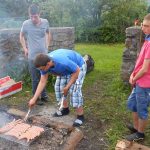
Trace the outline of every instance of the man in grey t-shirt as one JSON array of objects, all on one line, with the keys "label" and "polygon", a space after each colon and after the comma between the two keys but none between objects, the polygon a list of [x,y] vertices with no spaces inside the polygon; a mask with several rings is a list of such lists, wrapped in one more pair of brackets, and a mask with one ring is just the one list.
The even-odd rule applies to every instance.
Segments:
[{"label": "man in grey t-shirt", "polygon": [[[40,74],[39,70],[36,69],[33,63],[33,61],[36,55],[40,53],[44,53],[44,54],[48,53],[48,47],[50,44],[51,37],[49,29],[49,24],[47,19],[44,19],[40,18],[40,13],[39,6],[35,4],[32,4],[29,8],[29,13],[30,19],[27,20],[23,22],[23,23],[20,34],[20,41],[24,51],[25,55],[28,59],[29,67],[29,71],[31,75],[32,83],[32,92],[34,96],[37,87],[40,80]],[[41,98],[39,98],[38,104],[41,105],[48,100],[48,97],[45,88],[41,94]]]}]

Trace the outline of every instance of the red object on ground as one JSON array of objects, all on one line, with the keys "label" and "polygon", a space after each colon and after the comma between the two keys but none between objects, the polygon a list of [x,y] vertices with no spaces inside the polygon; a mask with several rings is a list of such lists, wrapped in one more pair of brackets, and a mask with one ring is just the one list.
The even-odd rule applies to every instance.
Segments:
[{"label": "red object on ground", "polygon": [[0,79],[0,99],[11,95],[16,93],[22,90],[22,81],[16,82],[12,79],[11,80],[10,76],[6,76],[6,77]]}]

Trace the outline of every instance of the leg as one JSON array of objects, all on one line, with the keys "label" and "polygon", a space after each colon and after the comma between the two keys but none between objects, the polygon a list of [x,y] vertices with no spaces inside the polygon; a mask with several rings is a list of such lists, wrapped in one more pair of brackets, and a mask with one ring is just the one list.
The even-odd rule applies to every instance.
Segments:
[{"label": "leg", "polygon": [[70,102],[72,106],[76,109],[77,119],[74,121],[73,126],[79,126],[83,124],[84,120],[83,102],[82,89],[81,91],[83,83],[86,73],[86,65],[83,65],[81,69],[80,67],[80,72],[78,78],[75,83],[70,89],[70,96],[71,94]]},{"label": "leg", "polygon": [[136,88],[136,99],[137,109],[137,113],[134,113],[133,116],[134,126],[137,127],[137,132],[128,136],[127,135],[127,140],[132,141],[136,141],[143,140],[145,136],[144,133],[144,131],[146,127],[148,116],[148,108],[150,101],[150,88],[142,88],[137,85]]},{"label": "leg", "polygon": [[142,119],[139,119],[138,124],[139,124],[138,128],[138,132],[143,133],[144,133],[144,131],[146,127],[147,123],[147,118],[146,120]]},{"label": "leg", "polygon": [[150,88],[142,88],[138,86],[137,89],[137,111],[138,115],[137,113],[138,117],[138,132],[143,133],[144,133],[145,128],[146,128],[148,117],[148,107],[150,103]]},{"label": "leg", "polygon": [[138,120],[139,120],[137,112],[132,112],[133,124],[134,127],[137,131],[138,127]]},{"label": "leg", "polygon": [[127,128],[132,132],[130,133],[134,133],[137,132],[138,126],[138,119],[139,119],[137,114],[137,110],[136,97],[136,87],[134,88],[133,89],[128,99],[127,104],[128,109],[132,112],[132,114],[133,124],[127,124]]},{"label": "leg", "polygon": [[76,114],[79,115],[83,115],[84,114],[83,107],[83,106],[78,107],[80,108],[76,108]]},{"label": "leg", "polygon": [[138,127],[136,132],[127,136],[126,137],[127,140],[130,141],[138,141],[143,140],[145,136],[144,132],[147,122],[147,118],[146,120],[142,119],[139,118],[138,121]]},{"label": "leg", "polygon": [[68,108],[69,107],[68,104],[67,100],[64,100],[63,103],[63,108]]},{"label": "leg", "polygon": [[[70,77],[71,76],[57,76],[55,84],[55,92],[57,103],[58,101],[61,105],[61,109],[60,107],[59,111],[55,112],[53,115],[54,117],[58,117],[62,116],[70,114],[69,113],[69,109],[67,99],[67,97],[63,97],[63,92],[62,94],[63,89],[66,85],[67,84]],[[63,100],[62,102],[62,98],[64,98]]]},{"label": "leg", "polygon": [[[32,85],[32,90],[33,96],[35,94],[38,84],[40,80],[40,71],[37,69],[35,67],[32,60],[29,60],[29,71],[31,75]],[[43,97],[47,96],[45,88],[41,94],[41,97]]]},{"label": "leg", "polygon": [[[41,77],[40,73],[41,72],[37,69],[35,67],[32,60],[27,61],[29,62],[29,71],[31,75],[32,85],[32,94],[34,95],[36,91],[38,84],[40,80],[40,75]],[[45,89],[44,89],[41,94],[41,98],[45,98],[48,97]],[[42,102],[39,102],[39,105],[42,105]]]}]

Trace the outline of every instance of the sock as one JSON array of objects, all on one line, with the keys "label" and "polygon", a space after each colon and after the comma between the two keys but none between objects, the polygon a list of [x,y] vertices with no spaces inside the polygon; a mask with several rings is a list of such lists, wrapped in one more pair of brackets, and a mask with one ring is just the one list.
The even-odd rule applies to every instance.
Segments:
[{"label": "sock", "polygon": [[137,133],[138,136],[143,138],[145,136],[144,133],[138,132]]},{"label": "sock", "polygon": [[84,115],[77,115],[77,119],[82,120],[80,121],[84,122]]},{"label": "sock", "polygon": [[63,113],[61,114],[68,114],[69,112],[69,107],[65,108],[62,108],[61,112]]},{"label": "sock", "polygon": [[138,132],[138,130],[133,127],[133,131],[136,132]]}]

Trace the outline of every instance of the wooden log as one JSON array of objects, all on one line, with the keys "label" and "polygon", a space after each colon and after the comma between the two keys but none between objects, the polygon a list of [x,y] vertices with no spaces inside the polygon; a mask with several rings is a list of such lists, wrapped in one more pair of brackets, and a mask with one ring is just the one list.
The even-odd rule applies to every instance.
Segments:
[{"label": "wooden log", "polygon": [[27,112],[24,112],[20,110],[14,108],[10,108],[10,110],[9,108],[7,112],[14,115],[22,117],[26,117],[25,116]]},{"label": "wooden log", "polygon": [[150,148],[146,146],[139,144],[135,142],[131,142],[126,140],[119,140],[116,145],[115,150],[150,150]]},{"label": "wooden log", "polygon": [[34,123],[33,124],[35,123],[36,125],[36,123],[46,125],[53,128],[57,130],[62,129],[67,129],[69,133],[70,132],[75,128],[73,126],[65,124],[64,122],[61,122],[48,119],[46,117],[38,116],[32,116],[28,119],[30,120]]},{"label": "wooden log", "polygon": [[75,128],[71,133],[69,137],[68,137],[66,142],[63,148],[63,150],[74,150],[77,145],[83,137],[84,136],[82,131],[77,128]]}]

